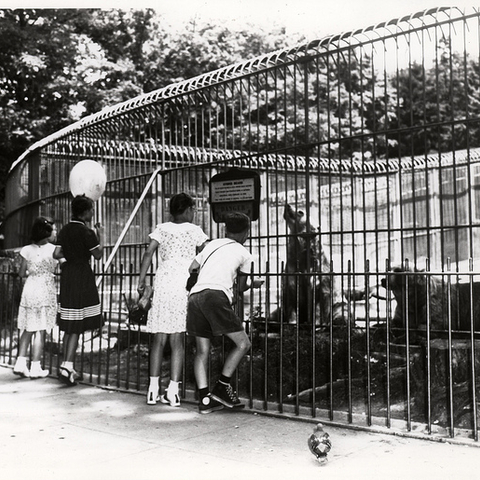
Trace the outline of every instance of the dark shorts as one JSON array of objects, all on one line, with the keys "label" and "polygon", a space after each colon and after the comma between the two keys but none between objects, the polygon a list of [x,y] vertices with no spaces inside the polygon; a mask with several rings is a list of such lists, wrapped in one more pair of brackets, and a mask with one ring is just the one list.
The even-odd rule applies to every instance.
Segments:
[{"label": "dark shorts", "polygon": [[225,293],[221,291],[208,289],[190,295],[188,303],[187,320],[187,333],[198,337],[211,338],[244,330],[241,320],[235,314]]}]

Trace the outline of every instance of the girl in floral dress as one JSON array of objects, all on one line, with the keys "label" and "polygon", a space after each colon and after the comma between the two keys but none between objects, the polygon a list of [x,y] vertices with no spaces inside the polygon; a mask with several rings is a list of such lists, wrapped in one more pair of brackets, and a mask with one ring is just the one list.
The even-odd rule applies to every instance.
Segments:
[{"label": "girl in floral dress", "polygon": [[[194,200],[187,194],[181,193],[171,197],[170,204],[171,221],[158,225],[150,235],[151,241],[142,259],[138,289],[141,295],[145,288],[145,279],[154,254],[157,249],[159,253],[159,264],[155,276],[152,306],[148,313],[147,330],[154,335],[150,353],[150,364],[149,368],[150,380],[147,396],[147,404],[154,405],[158,401],[175,406],[180,406],[179,387],[183,365],[184,347],[184,334],[186,327],[186,317],[188,293],[185,287],[189,274],[188,269],[196,254],[207,240],[207,237],[201,228],[191,223],[194,216]],[[164,395],[159,396],[159,382],[163,357],[163,351],[168,337],[171,345],[171,370],[170,382]]]},{"label": "girl in floral dress", "polygon": [[[33,223],[31,235],[32,243],[23,247],[20,252],[21,260],[19,275],[26,279],[23,289],[19,309],[17,323],[21,333],[17,359],[13,370],[14,374],[32,378],[40,378],[48,376],[49,371],[41,369],[41,357],[43,352],[45,332],[55,327],[57,311],[57,295],[54,277],[54,273],[57,267],[58,261],[52,257],[55,247],[52,243],[56,235],[56,229],[53,222],[44,217],[39,217]],[[30,370],[28,366],[28,349],[32,339],[32,360]]]}]

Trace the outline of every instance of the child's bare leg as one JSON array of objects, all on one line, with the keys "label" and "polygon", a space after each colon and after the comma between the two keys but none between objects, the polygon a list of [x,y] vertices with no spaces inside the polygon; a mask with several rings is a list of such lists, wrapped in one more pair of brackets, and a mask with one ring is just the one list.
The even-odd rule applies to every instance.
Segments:
[{"label": "child's bare leg", "polygon": [[76,351],[78,346],[79,334],[75,333],[66,333],[64,336],[64,362],[69,362],[74,363]]},{"label": "child's bare leg", "polygon": [[27,357],[28,349],[31,339],[32,336],[34,332],[28,332],[24,330],[20,338],[19,350],[18,351],[18,356],[23,357]]},{"label": "child's bare leg", "polygon": [[161,370],[163,358],[163,353],[164,349],[167,339],[167,334],[161,333],[155,333],[154,336],[153,341],[150,352],[150,364],[149,371],[150,377],[159,377],[161,374]]},{"label": "child's bare leg", "polygon": [[28,376],[29,374],[27,363],[28,363],[28,350],[33,332],[28,332],[24,330],[21,335],[18,349],[18,353],[16,361],[14,367],[13,372],[18,375]]},{"label": "child's bare leg", "polygon": [[251,348],[251,344],[249,339],[245,331],[231,333],[225,335],[229,338],[234,342],[235,346],[228,354],[225,360],[224,365],[222,370],[222,374],[226,377],[231,377],[238,366],[240,362],[245,355]]},{"label": "child's bare leg", "polygon": [[49,370],[43,370],[41,367],[41,358],[43,353],[44,345],[44,340],[45,330],[36,331],[33,339],[32,352],[32,359],[30,371],[30,378],[43,378],[49,375]]},{"label": "child's bare leg", "polygon": [[149,368],[149,385],[147,393],[147,404],[154,405],[156,404],[160,387],[160,380],[164,349],[168,336],[167,334],[161,333],[155,333],[153,337],[153,341],[151,346],[149,358],[150,363]]},{"label": "child's bare leg", "polygon": [[196,354],[194,360],[194,371],[198,389],[208,388],[208,360],[210,351],[210,347],[211,343],[210,339],[202,337],[196,337]]},{"label": "child's bare leg", "polygon": [[233,374],[242,359],[251,347],[250,340],[244,331],[243,331],[226,334],[235,344],[234,348],[229,352],[225,360],[221,375],[211,393],[213,399],[230,408],[243,408],[244,406],[238,398],[236,394],[233,390],[230,383]]},{"label": "child's bare leg", "polygon": [[196,344],[197,348],[194,363],[194,369],[199,395],[199,412],[202,414],[207,414],[224,408],[223,404],[214,399],[209,390],[208,379],[208,362],[211,342],[210,339],[201,337],[196,337]]},{"label": "child's bare leg", "polygon": [[32,362],[40,362],[44,347],[44,335],[45,331],[43,330],[41,331],[37,331],[34,336],[32,348]]},{"label": "child's bare leg", "polygon": [[171,357],[171,381],[180,382],[182,373],[184,356],[184,333],[176,333],[170,335]]},{"label": "child's bare leg", "polygon": [[[163,396],[159,397],[161,402],[170,404],[172,406],[176,407],[180,406],[179,386],[180,386],[183,365],[184,353],[184,333],[175,333],[173,334],[168,334],[169,339],[170,339],[171,353],[170,380],[167,388]],[[154,377],[150,377],[152,382]]]}]

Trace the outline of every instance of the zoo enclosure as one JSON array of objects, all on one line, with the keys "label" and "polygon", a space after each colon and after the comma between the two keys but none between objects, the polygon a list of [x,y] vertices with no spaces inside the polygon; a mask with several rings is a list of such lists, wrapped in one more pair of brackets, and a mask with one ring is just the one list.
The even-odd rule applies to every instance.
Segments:
[{"label": "zoo enclosure", "polygon": [[[127,323],[125,299],[133,296],[146,237],[158,222],[165,221],[167,201],[172,194],[185,190],[197,200],[197,222],[211,238],[222,236],[222,227],[211,220],[207,181],[215,174],[233,167],[252,169],[261,173],[262,197],[259,222],[254,222],[248,245],[258,259],[254,273],[267,279],[263,290],[246,294],[242,315],[255,346],[238,375],[238,389],[254,408],[356,424],[392,426],[398,419],[402,430],[411,431],[415,422],[426,425],[431,434],[440,423],[452,438],[466,430],[477,440],[475,337],[473,327],[464,332],[460,350],[451,327],[446,331],[447,343],[430,338],[430,327],[418,342],[410,332],[408,313],[398,333],[391,324],[395,308],[390,287],[370,298],[392,266],[408,260],[411,267],[428,268],[427,277],[440,274],[448,288],[455,282],[473,283],[479,252],[479,66],[479,13],[477,9],[439,8],[360,30],[317,40],[250,60],[155,91],[87,117],[30,147],[11,168],[7,185],[7,218],[2,226],[6,250],[27,244],[31,221],[40,214],[50,216],[61,226],[68,221],[70,197],[68,179],[71,168],[81,159],[95,159],[104,166],[109,183],[97,206],[97,217],[106,227],[106,243],[116,254],[101,276],[102,305],[108,321],[97,351],[82,355],[91,381],[143,390],[146,359],[141,356],[142,328]],[[296,272],[286,272],[287,243],[298,235],[289,228],[283,214],[287,203],[317,230],[309,238],[322,246],[330,269],[318,271],[314,249],[301,267],[298,247],[290,251]],[[127,349],[135,343],[132,377],[125,377],[119,360],[112,374],[109,361],[125,346],[119,339],[126,331]],[[341,305],[340,315],[317,312],[318,292],[309,286],[322,280],[333,292],[330,306]],[[4,362],[12,359],[14,316],[2,303]],[[305,311],[296,303],[292,319],[284,315],[289,297],[281,297],[287,281],[293,281],[297,300],[307,289]],[[455,359],[465,355],[468,371],[457,372]],[[194,388],[188,362],[184,379],[188,388]],[[432,378],[431,365],[442,371]],[[280,321],[268,322],[276,310]],[[459,381],[462,385],[461,396],[454,387]],[[57,358],[52,354],[50,366],[54,369]],[[128,230],[124,225],[134,210]]]}]

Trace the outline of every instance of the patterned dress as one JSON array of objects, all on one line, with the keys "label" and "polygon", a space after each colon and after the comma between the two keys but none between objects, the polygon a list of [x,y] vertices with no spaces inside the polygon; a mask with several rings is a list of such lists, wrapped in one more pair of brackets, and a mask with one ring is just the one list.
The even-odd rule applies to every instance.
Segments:
[{"label": "patterned dress", "polygon": [[60,287],[60,310],[58,322],[59,329],[67,333],[82,333],[86,331],[101,328],[103,321],[98,293],[93,272],[90,265],[91,251],[100,245],[95,232],[86,226],[84,222],[73,218],[72,221],[63,227],[58,236],[58,243],[62,248],[66,261],[62,267]]},{"label": "patterned dress", "polygon": [[31,244],[26,246],[21,249],[20,254],[27,262],[27,270],[28,274],[23,289],[19,308],[17,324],[19,329],[34,332],[44,330],[50,330],[56,325],[57,309],[57,295],[54,274],[58,261],[53,258],[53,253],[56,247],[52,244],[48,243],[44,245]]},{"label": "patterned dress", "polygon": [[150,234],[150,238],[158,242],[159,262],[154,281],[154,294],[151,308],[148,313],[147,330],[152,333],[178,333],[185,332],[188,295],[186,288],[186,282],[189,275],[188,269],[196,254],[196,247],[200,246],[208,239],[201,228],[188,222],[176,224],[171,221],[157,226],[155,230]]}]

